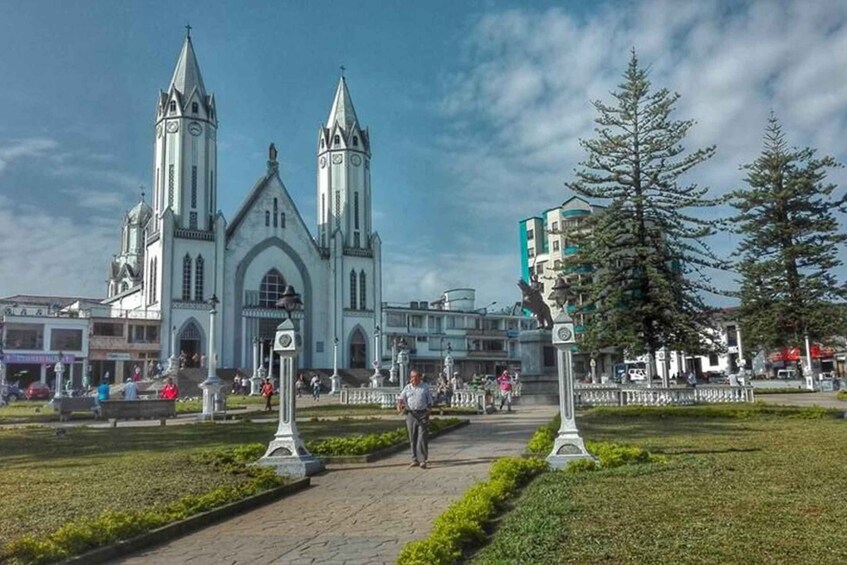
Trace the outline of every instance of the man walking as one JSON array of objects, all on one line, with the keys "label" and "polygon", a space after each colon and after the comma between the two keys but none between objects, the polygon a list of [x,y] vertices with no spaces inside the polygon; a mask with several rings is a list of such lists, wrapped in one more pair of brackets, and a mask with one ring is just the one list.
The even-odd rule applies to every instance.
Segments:
[{"label": "man walking", "polygon": [[428,430],[429,416],[433,403],[432,397],[428,385],[422,382],[422,375],[414,369],[410,374],[410,381],[400,393],[397,403],[397,411],[405,413],[407,429],[410,441],[412,460],[410,467],[420,466],[423,470],[427,468],[428,450]]},{"label": "man walking", "polygon": [[507,370],[504,370],[503,372],[497,380],[499,385],[501,400],[499,410],[502,411],[504,404],[507,406],[507,411],[511,413],[512,395],[512,380]]}]

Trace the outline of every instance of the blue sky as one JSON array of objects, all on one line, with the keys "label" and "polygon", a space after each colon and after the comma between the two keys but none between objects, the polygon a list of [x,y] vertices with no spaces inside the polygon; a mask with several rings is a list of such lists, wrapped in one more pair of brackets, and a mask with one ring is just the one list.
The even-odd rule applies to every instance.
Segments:
[{"label": "blue sky", "polygon": [[[295,2],[0,2],[0,251],[0,296],[17,293],[103,295],[109,258],[118,251],[121,215],[137,201],[140,187],[151,185],[154,104],[159,90],[167,88],[188,21],[206,86],[216,97],[219,119],[219,206],[230,220],[257,178],[264,173],[267,145],[273,140],[279,150],[283,179],[311,229],[315,223],[315,145],[318,126],[326,119],[342,63],[360,121],[370,128],[373,147],[374,222],[384,242],[384,300],[436,299],[445,288],[477,287],[479,305],[496,300],[501,306],[519,300],[517,222],[569,198],[563,185],[584,155],[577,140],[591,136],[594,113],[589,100],[605,99],[618,82],[634,45],[655,84],[681,93],[676,116],[697,121],[686,142],[690,149],[717,143],[717,156],[687,179],[711,186],[715,195],[740,186],[739,166],[757,156],[768,112],[775,109],[792,144],[812,146],[843,161],[847,126],[847,4],[834,2],[506,2],[337,2],[304,0]],[[718,254],[727,255],[737,241],[727,235],[713,242]],[[732,276],[719,273],[716,282],[731,288]],[[844,171],[836,171],[830,178],[845,185]]]}]

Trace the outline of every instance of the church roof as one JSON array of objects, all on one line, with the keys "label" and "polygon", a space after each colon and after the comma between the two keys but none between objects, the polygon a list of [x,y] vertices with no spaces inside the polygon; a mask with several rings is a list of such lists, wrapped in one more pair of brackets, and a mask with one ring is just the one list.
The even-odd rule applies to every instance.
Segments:
[{"label": "church roof", "polygon": [[357,118],[346,82],[345,76],[342,76],[339,81],[334,100],[329,115],[326,127],[331,129],[337,122],[342,128],[349,129],[353,124],[357,122]]},{"label": "church roof", "polygon": [[186,35],[185,39],[171,82],[171,86],[176,88],[182,95],[188,96],[195,87],[203,100],[206,96],[206,92],[193,46],[190,35]]},{"label": "church roof", "polygon": [[152,208],[141,199],[127,214],[128,220],[132,222],[141,224],[142,226],[145,225],[152,215]]}]

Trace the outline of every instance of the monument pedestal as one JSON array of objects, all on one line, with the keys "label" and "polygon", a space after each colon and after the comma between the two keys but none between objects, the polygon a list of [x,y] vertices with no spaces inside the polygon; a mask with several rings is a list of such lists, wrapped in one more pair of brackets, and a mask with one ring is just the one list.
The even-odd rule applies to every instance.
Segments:
[{"label": "monument pedestal", "polygon": [[278,475],[300,478],[313,475],[324,470],[325,466],[324,462],[310,454],[302,445],[298,445],[300,441],[293,437],[278,437],[271,441],[265,455],[257,461],[256,465],[271,467],[275,469]]},{"label": "monument pedestal", "polygon": [[541,329],[520,332],[519,337],[521,348],[521,388],[520,405],[557,405],[559,401],[558,377],[555,361],[555,350],[552,345],[552,335],[550,330]]},{"label": "monument pedestal", "polygon": [[562,469],[567,467],[570,463],[580,459],[594,459],[588,452],[581,437],[577,431],[561,433],[555,438],[553,450],[550,455],[546,458],[552,469]]}]

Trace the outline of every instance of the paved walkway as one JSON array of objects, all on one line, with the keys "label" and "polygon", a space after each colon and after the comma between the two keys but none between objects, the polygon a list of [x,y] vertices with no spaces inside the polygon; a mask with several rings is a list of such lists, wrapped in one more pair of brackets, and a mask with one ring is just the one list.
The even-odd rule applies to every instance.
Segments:
[{"label": "paved walkway", "polygon": [[786,405],[804,407],[809,407],[816,405],[826,408],[835,408],[847,411],[847,403],[837,399],[836,392],[812,392],[810,393],[762,394],[757,394],[755,398],[769,404]]},{"label": "paved walkway", "polygon": [[430,469],[408,468],[410,456],[405,452],[371,464],[330,466],[328,471],[312,478],[312,488],[126,559],[118,563],[164,565],[189,563],[206,564],[362,564],[393,563],[405,542],[424,537],[430,531],[433,519],[474,483],[487,478],[491,462],[498,457],[521,454],[534,429],[550,420],[556,413],[556,407],[541,406],[521,408],[512,413],[473,417],[470,425],[436,439],[430,445]]}]

